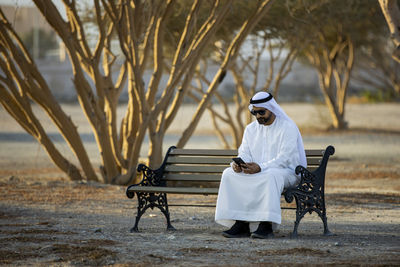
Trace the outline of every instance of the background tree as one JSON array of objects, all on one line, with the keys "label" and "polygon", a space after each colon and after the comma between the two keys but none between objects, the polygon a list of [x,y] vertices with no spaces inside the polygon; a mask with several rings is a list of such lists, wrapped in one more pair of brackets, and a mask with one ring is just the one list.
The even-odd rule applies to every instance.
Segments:
[{"label": "background tree", "polygon": [[388,25],[395,48],[394,48],[392,56],[396,61],[400,63],[400,12],[398,4],[398,1],[394,0],[379,0],[379,3],[386,20],[387,24]]},{"label": "background tree", "polygon": [[[241,47],[241,51],[229,70],[234,80],[234,89],[227,94],[216,92],[212,102],[208,107],[215,131],[225,148],[236,148],[240,145],[244,128],[247,124],[251,122],[252,118],[248,111],[248,100],[255,92],[260,90],[269,91],[277,98],[281,82],[289,73],[294,62],[299,48],[294,46],[288,46],[285,40],[280,37],[284,28],[288,32],[294,29],[291,25],[287,23],[287,17],[282,16],[282,7],[279,3],[275,3],[271,8],[267,15],[263,17],[254,29],[247,41],[246,45]],[[210,61],[204,63],[201,67],[196,70],[196,76],[197,82],[194,86],[195,90],[191,93],[191,97],[198,102],[203,88],[209,85],[211,81],[207,78],[208,66],[220,60],[221,56],[221,51],[230,43],[226,42],[231,39],[232,32],[229,27],[230,23],[224,24],[218,34],[219,40],[215,45],[210,57],[206,58]],[[233,23],[241,16],[248,16],[252,9],[251,5],[255,2],[245,2],[239,1],[234,12]],[[218,112],[215,107],[220,106],[223,112]],[[264,67],[262,73],[259,67]]]},{"label": "background tree", "polygon": [[[93,16],[96,22],[95,29],[90,29],[97,41],[93,47],[88,37],[89,30],[85,25],[75,1],[63,0],[66,11],[65,20],[51,0],[34,0],[35,5],[40,11],[65,45],[73,70],[73,79],[79,102],[92,128],[102,161],[101,173],[103,182],[125,184],[135,179],[135,170],[144,138],[147,132],[150,140],[149,159],[149,166],[154,167],[160,163],[164,134],[174,119],[188,90],[195,69],[207,46],[215,40],[214,36],[227,17],[233,5],[233,0],[219,1],[191,1],[188,13],[184,13],[185,23],[179,31],[171,31],[166,27],[173,14],[187,10],[181,6],[188,6],[188,1],[115,1],[97,0],[93,1]],[[51,158],[59,167],[73,179],[82,179],[79,169],[60,154],[31,110],[32,101],[39,104],[45,110],[75,154],[87,179],[100,180],[95,172],[84,148],[76,127],[54,98],[49,88],[23,44],[3,14],[1,14],[0,34],[1,50],[0,65],[4,75],[0,76],[0,86],[1,102],[8,112],[31,134],[43,145]],[[260,19],[265,15],[273,1],[264,0],[256,2],[252,15],[237,24],[238,28],[228,46],[218,71],[204,94],[192,121],[184,131],[177,145],[183,147],[193,132],[210,99],[237,55],[241,45]],[[120,125],[118,126],[116,110],[120,95],[126,83],[128,90],[128,107]],[[165,56],[164,43],[166,39],[171,38],[170,32],[179,37],[171,56]],[[144,81],[144,73],[147,69],[153,72],[149,81]],[[168,80],[165,86],[161,86],[161,77],[166,73]],[[207,11],[207,15],[200,15],[201,8]],[[117,67],[117,79],[112,75]],[[116,39],[119,46],[114,45]]]},{"label": "background tree", "polygon": [[[277,36],[273,37],[265,31],[256,32],[249,36],[249,40],[246,46],[242,46],[240,54],[230,69],[232,75],[234,80],[234,88],[228,95],[215,92],[213,103],[208,108],[215,131],[225,148],[238,148],[241,142],[245,126],[251,122],[252,117],[248,111],[248,102],[251,97],[257,91],[270,91],[277,99],[281,81],[287,76],[290,71],[296,57],[296,49],[287,49],[285,44]],[[190,94],[193,99],[198,102],[200,101],[197,92],[201,93],[204,85],[209,86],[210,82],[206,75],[208,63],[204,63],[202,68],[196,70],[197,85],[194,91]],[[216,105],[222,107],[223,112],[219,112],[215,109]],[[261,64],[264,64],[265,73],[261,73],[260,68]],[[265,81],[259,77],[265,77]]]},{"label": "background tree", "polygon": [[332,120],[332,127],[335,129],[342,129],[347,128],[347,124],[345,120],[345,106],[351,73],[353,69],[355,57],[355,50],[359,48],[364,42],[366,36],[376,34],[382,30],[381,23],[376,24],[374,21],[383,19],[377,2],[372,0],[366,1],[357,0],[345,1],[311,1],[286,1],[285,6],[291,23],[296,30],[285,36],[287,41],[293,46],[307,39],[307,44],[301,51],[301,58],[316,69],[319,79],[320,88],[324,96],[325,102],[330,112]]},{"label": "background tree", "polygon": [[391,56],[393,51],[393,43],[387,39],[386,35],[378,36],[374,35],[373,39],[371,35],[370,41],[365,43],[361,48],[357,50],[357,56],[358,60],[353,75],[354,80],[360,83],[360,85],[368,89],[363,93],[372,100],[391,101],[400,97],[400,64]]}]

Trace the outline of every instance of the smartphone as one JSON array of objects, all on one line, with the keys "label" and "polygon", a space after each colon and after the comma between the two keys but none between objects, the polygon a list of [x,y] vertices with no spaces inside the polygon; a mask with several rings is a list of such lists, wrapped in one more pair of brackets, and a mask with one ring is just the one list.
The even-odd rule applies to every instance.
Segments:
[{"label": "smartphone", "polygon": [[247,164],[239,157],[235,157],[237,158],[232,158],[233,161],[237,164],[242,167],[242,166],[244,167],[246,167],[242,165],[244,165]]}]

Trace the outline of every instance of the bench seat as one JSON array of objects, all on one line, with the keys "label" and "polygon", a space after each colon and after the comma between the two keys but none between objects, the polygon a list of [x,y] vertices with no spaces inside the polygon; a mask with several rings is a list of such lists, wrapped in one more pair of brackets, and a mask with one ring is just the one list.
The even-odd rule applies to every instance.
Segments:
[{"label": "bench seat", "polygon": [[149,187],[141,187],[131,188],[130,191],[133,192],[155,193],[161,193],[180,194],[185,194],[206,195],[217,195],[218,193],[218,188],[212,188],[190,187],[174,187],[153,186]]}]

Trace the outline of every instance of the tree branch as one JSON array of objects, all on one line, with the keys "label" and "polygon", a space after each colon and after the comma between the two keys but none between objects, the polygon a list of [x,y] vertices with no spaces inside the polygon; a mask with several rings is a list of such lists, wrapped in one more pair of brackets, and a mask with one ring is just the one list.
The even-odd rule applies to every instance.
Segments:
[{"label": "tree branch", "polygon": [[400,11],[396,0],[378,0],[387,23],[391,34],[391,37],[395,46],[395,49],[392,56],[396,61],[400,63]]}]

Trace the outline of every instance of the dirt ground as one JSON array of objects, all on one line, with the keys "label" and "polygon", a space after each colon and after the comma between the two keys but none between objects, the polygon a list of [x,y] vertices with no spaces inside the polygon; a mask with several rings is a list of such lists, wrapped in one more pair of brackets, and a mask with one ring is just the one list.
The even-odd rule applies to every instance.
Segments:
[{"label": "dirt ground", "polygon": [[[298,239],[290,238],[295,214],[293,210],[282,210],[283,222],[274,239],[265,240],[243,239],[227,239],[221,236],[221,231],[226,230],[214,222],[214,208],[170,207],[172,222],[177,231],[165,231],[165,220],[160,210],[149,210],[141,219],[138,233],[129,233],[134,222],[137,200],[128,199],[125,194],[125,187],[92,183],[68,181],[65,176],[52,166],[38,150],[31,152],[35,145],[15,127],[0,128],[0,265],[11,266],[103,266],[107,265],[124,266],[237,266],[287,265],[361,265],[400,266],[400,147],[400,105],[379,106],[350,106],[349,123],[354,127],[348,132],[331,133],[305,130],[303,135],[306,147],[319,147],[326,143],[336,146],[335,156],[330,160],[327,172],[326,194],[328,225],[334,236],[323,236],[322,222],[316,214],[307,214],[300,224]],[[191,196],[169,195],[169,203],[215,203],[215,196]],[[2,125],[14,125],[0,109]],[[16,140],[8,138],[16,133],[21,134]],[[373,107],[375,116],[368,115]],[[288,205],[282,199],[282,206]],[[308,114],[305,107],[303,114]],[[203,140],[199,137],[196,142]]]}]

